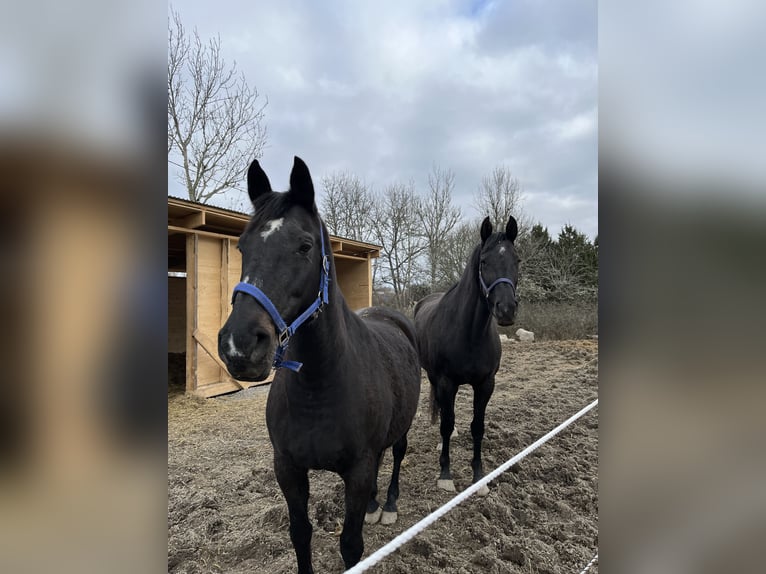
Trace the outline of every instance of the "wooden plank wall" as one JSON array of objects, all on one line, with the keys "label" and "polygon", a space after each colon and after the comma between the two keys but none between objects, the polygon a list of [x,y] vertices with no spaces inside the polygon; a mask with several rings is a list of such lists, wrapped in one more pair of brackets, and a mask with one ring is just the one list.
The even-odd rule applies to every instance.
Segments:
[{"label": "wooden plank wall", "polygon": [[182,277],[168,277],[168,352],[173,353],[182,353],[186,351],[186,279]]},{"label": "wooden plank wall", "polygon": [[217,354],[217,343],[218,333],[230,313],[231,290],[239,279],[241,263],[240,254],[235,248],[236,239],[196,233],[187,237],[187,327],[186,331],[187,357],[187,392],[206,397],[214,396],[259,384],[236,381],[229,375]]},{"label": "wooden plank wall", "polygon": [[371,268],[370,261],[366,259],[362,260],[355,260],[335,257],[335,261],[338,284],[350,309],[355,310],[370,306],[372,293],[371,284]]},{"label": "wooden plank wall", "polygon": [[[199,235],[197,245],[197,318],[195,329],[216,342],[218,332],[223,323],[221,311],[221,280],[222,256],[221,239]],[[197,357],[197,390],[209,383],[222,381],[224,374],[221,368],[215,360],[204,350],[198,350]],[[216,348],[209,351],[216,352]]]}]

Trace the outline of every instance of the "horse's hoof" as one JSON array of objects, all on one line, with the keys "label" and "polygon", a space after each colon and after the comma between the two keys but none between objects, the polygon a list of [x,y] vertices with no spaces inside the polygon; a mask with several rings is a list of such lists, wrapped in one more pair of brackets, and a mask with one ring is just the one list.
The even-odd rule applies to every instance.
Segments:
[{"label": "horse's hoof", "polygon": [[393,524],[397,521],[398,515],[397,511],[391,512],[383,511],[380,522],[384,525],[389,525]]},{"label": "horse's hoof", "polygon": [[377,524],[381,518],[382,513],[383,515],[382,507],[378,507],[375,511],[365,514],[365,523],[370,524]]},{"label": "horse's hoof", "polygon": [[452,479],[437,479],[437,488],[450,492],[456,492],[456,487],[455,489],[454,483]]},{"label": "horse's hoof", "polygon": [[488,495],[490,491],[487,485],[485,484],[477,491],[477,495],[480,496],[484,497]]}]

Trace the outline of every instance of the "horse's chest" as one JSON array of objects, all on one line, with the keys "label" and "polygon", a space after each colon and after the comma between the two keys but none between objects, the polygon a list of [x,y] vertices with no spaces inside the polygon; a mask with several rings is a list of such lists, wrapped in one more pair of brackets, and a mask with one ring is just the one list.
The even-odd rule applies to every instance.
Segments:
[{"label": "horse's chest", "polygon": [[335,427],[328,425],[314,425],[313,428],[305,428],[301,431],[297,429],[293,431],[289,430],[285,439],[285,448],[296,463],[309,468],[331,470],[338,470],[348,464],[349,454],[352,450],[348,440],[348,436],[341,432]]},{"label": "horse's chest", "polygon": [[493,375],[496,371],[500,358],[488,349],[473,346],[463,347],[460,352],[451,352],[442,354],[437,360],[437,368],[446,376],[459,384],[473,384]]},{"label": "horse's chest", "polygon": [[342,407],[343,401],[335,397],[305,393],[291,397],[277,388],[272,390],[267,405],[267,422],[272,442],[276,451],[291,458],[300,467],[339,471],[351,462],[354,453],[360,450],[359,442],[363,434],[359,432],[364,425],[363,413]]}]

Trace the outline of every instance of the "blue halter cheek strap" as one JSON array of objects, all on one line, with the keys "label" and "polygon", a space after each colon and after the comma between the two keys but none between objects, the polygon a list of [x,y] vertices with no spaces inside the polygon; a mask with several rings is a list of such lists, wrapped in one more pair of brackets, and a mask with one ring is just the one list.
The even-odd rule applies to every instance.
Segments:
[{"label": "blue halter cheek strap", "polygon": [[497,279],[488,286],[483,279],[481,272],[481,268],[480,266],[478,275],[480,284],[485,298],[489,297],[491,291],[498,285],[502,283],[508,284],[512,287],[514,301],[517,301],[516,292],[516,287],[512,280],[508,278],[502,277]]},{"label": "blue halter cheek strap", "polygon": [[320,277],[319,293],[315,301],[288,326],[276,308],[266,294],[257,287],[248,283],[240,282],[233,288],[232,305],[237,292],[246,293],[256,299],[269,314],[276,327],[278,335],[278,342],[273,363],[274,368],[286,368],[296,372],[302,368],[302,363],[295,361],[287,361],[283,360],[287,349],[289,340],[295,333],[299,327],[312,317],[316,313],[320,312],[323,306],[328,303],[329,268],[329,260],[326,252],[324,238],[324,226],[320,225],[322,271]]}]

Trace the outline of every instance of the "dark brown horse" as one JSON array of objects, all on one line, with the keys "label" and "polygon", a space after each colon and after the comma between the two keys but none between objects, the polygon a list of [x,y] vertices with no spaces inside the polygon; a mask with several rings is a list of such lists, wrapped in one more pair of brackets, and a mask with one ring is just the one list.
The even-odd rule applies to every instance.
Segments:
[{"label": "dark brown horse", "polygon": [[[255,213],[238,242],[242,257],[242,279],[235,289],[231,314],[219,334],[219,354],[233,376],[241,380],[264,380],[274,364],[278,369],[268,396],[266,419],[273,448],[275,474],[288,506],[291,536],[300,574],[313,572],[310,545],[312,529],[307,510],[309,494],[308,469],[325,469],[341,475],[345,485],[345,519],[339,545],[346,569],[360,561],[363,551],[362,523],[381,521],[391,524],[396,520],[400,465],[407,449],[407,435],[418,405],[420,374],[414,327],[406,317],[392,310],[371,307],[356,314],[349,309],[337,285],[334,261],[328,236],[315,205],[313,184],[307,166],[296,156],[290,179],[289,192],[273,193],[268,179],[256,160],[248,170],[248,190]],[[393,447],[394,467],[383,511],[377,501],[377,474],[380,460],[386,448]]]},{"label": "dark brown horse", "polygon": [[[493,233],[489,217],[483,221],[480,232],[481,242],[472,253],[460,281],[445,293],[432,294],[419,301],[415,308],[415,320],[421,364],[427,373],[431,386],[432,422],[436,421],[437,411],[441,416],[440,432],[442,439],[440,462],[441,471],[437,484],[440,488],[451,491],[455,490],[450,469],[450,438],[453,432],[455,398],[460,385],[470,384],[474,392],[474,415],[471,427],[473,442],[473,483],[484,477],[481,449],[485,426],[485,410],[494,389],[495,377],[501,359],[501,348],[496,322],[507,326],[513,323],[517,307],[516,289],[519,259],[514,243],[517,233],[517,222],[511,215],[504,232]],[[485,487],[478,493],[486,495],[489,491]]]}]

